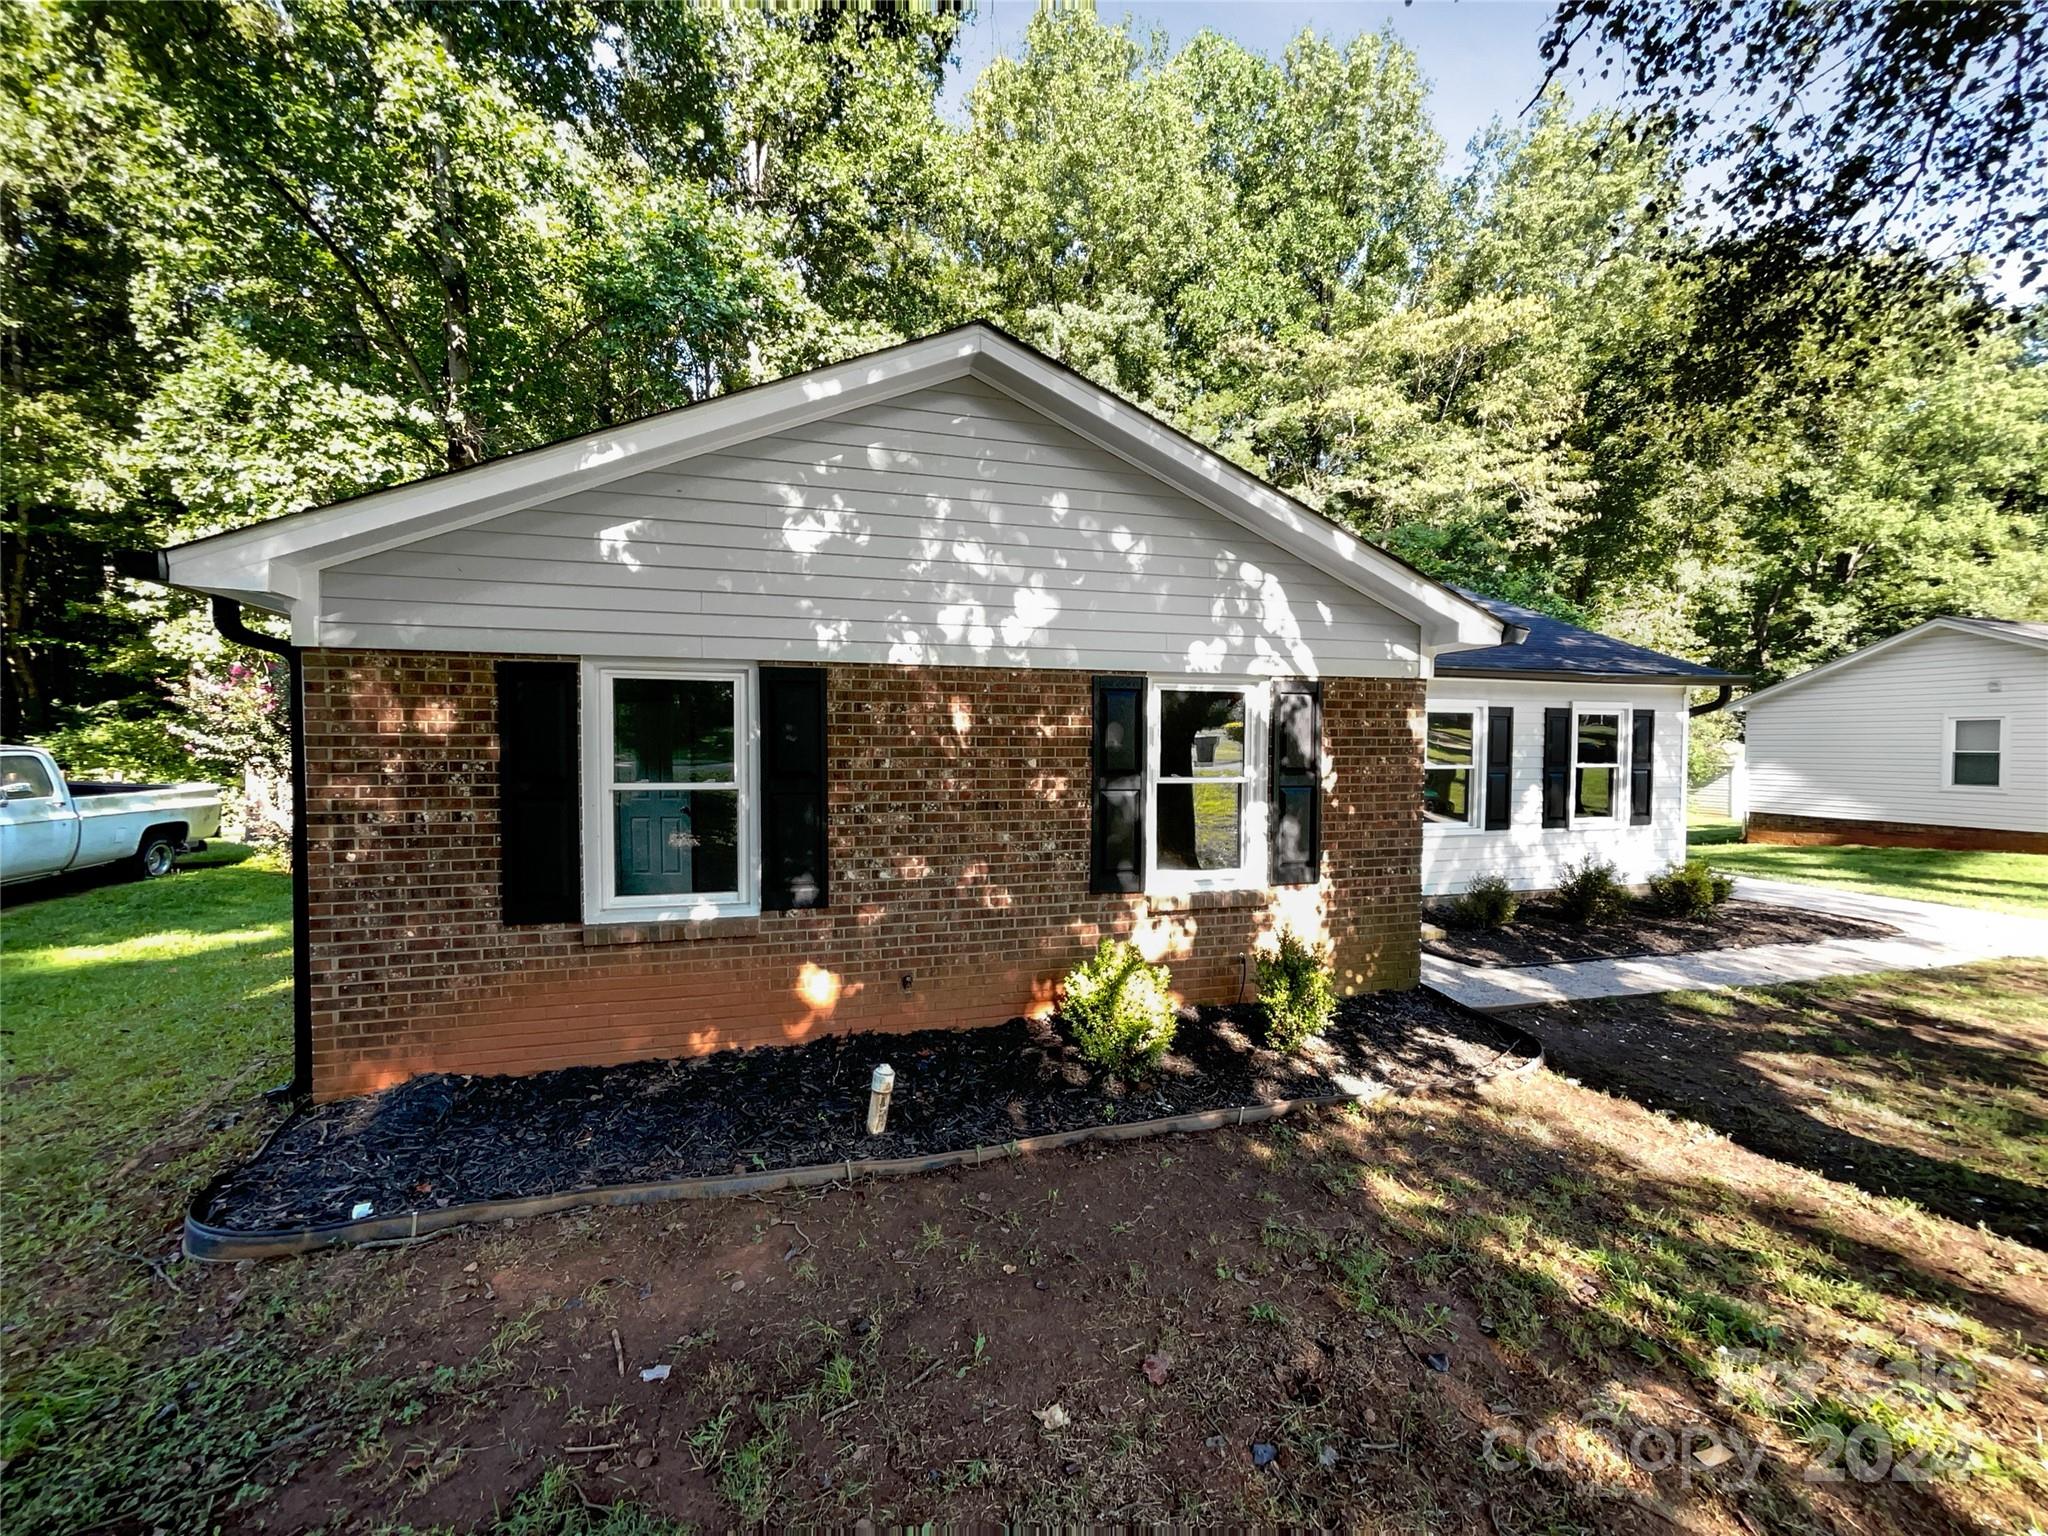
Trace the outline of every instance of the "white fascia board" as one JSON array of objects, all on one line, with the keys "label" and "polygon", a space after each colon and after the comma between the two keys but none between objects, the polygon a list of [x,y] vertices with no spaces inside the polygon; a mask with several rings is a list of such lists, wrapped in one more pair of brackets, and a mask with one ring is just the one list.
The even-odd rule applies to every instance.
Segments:
[{"label": "white fascia board", "polygon": [[893,397],[965,373],[977,344],[973,332],[952,332],[479,465],[166,550],[169,580],[175,585],[204,591],[263,590],[275,595],[264,605],[281,608],[306,585],[296,573],[324,568],[531,507],[570,493],[594,489],[627,476],[802,425],[811,420]]},{"label": "white fascia board", "polygon": [[2048,649],[2048,644],[2029,636],[2002,632],[1948,616],[1932,619],[1820,665],[1735,701],[1729,707],[1738,712],[1746,712],[1761,702],[1772,702],[1811,682],[1857,665],[1930,632],[1944,630],[2003,641],[2037,649]]},{"label": "white fascia board", "polygon": [[1001,336],[987,332],[971,367],[976,376],[1247,529],[1419,625],[1425,654],[1502,644],[1505,624],[1487,610],[1414,571],[1335,524],[1304,509],[1220,455],[1181,437],[1138,409]]}]

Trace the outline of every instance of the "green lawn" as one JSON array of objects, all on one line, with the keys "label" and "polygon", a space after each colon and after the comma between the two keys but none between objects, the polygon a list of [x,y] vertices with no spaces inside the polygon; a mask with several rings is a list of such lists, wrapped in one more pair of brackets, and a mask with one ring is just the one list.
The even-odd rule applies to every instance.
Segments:
[{"label": "green lawn", "polygon": [[0,922],[0,991],[6,1021],[0,1075],[7,1124],[0,1170],[0,1317],[6,1324],[0,1436],[9,1529],[208,1528],[220,1511],[255,1502],[324,1416],[346,1423],[346,1405],[377,1388],[349,1371],[345,1352],[320,1361],[305,1340],[346,1338],[350,1297],[291,1285],[284,1269],[257,1274],[237,1302],[247,1326],[190,1348],[183,1342],[219,1303],[198,1293],[178,1251],[183,1205],[197,1187],[250,1151],[282,1115],[260,1096],[290,1072],[290,876],[235,845],[218,845],[165,880],[13,894]]},{"label": "green lawn", "polygon": [[1740,825],[1716,818],[1694,818],[1688,846],[1718,868],[1734,874],[1835,885],[1885,895],[2048,916],[2048,855],[1866,846],[1801,846],[1742,843]]}]

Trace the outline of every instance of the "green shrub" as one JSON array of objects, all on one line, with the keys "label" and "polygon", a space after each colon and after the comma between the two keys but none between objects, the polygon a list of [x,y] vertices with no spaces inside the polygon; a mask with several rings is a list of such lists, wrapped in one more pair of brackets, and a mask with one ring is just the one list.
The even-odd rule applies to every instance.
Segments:
[{"label": "green shrub", "polygon": [[1677,864],[1650,881],[1652,898],[1659,909],[1671,915],[1694,918],[1706,917],[1731,895],[1733,882],[1729,876],[1715,872],[1704,860],[1696,859]]},{"label": "green shrub", "polygon": [[1629,897],[1612,863],[1590,858],[1566,865],[1555,896],[1564,916],[1574,923],[1591,923],[1620,915],[1627,907]]},{"label": "green shrub", "polygon": [[1336,998],[1330,967],[1323,951],[1298,937],[1290,929],[1282,929],[1276,951],[1257,955],[1256,975],[1268,1046],[1289,1055],[1298,1050],[1306,1039],[1327,1026],[1335,1010]]},{"label": "green shrub", "polygon": [[34,742],[50,752],[68,777],[84,780],[116,780],[132,782],[169,782],[204,779],[208,775],[166,728],[162,702],[152,699],[145,702],[153,713],[147,718],[128,718],[120,712],[132,701],[114,701],[76,710],[68,724],[45,733]]},{"label": "green shrub", "polygon": [[1170,995],[1170,976],[1166,967],[1147,963],[1135,947],[1124,941],[1104,938],[1094,955],[1070,972],[1064,980],[1061,1012],[1079,1049],[1088,1060],[1119,1074],[1152,1066],[1170,1048],[1176,1025],[1176,1010]]},{"label": "green shrub", "polygon": [[1505,877],[1498,875],[1487,875],[1473,879],[1453,904],[1453,912],[1458,921],[1469,926],[1490,928],[1504,926],[1513,921],[1519,910],[1520,899]]}]

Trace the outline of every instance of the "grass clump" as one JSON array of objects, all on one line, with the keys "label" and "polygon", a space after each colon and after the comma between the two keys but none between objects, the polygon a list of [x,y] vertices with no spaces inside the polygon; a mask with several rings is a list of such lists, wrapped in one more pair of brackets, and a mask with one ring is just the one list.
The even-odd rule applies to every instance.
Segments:
[{"label": "grass clump", "polygon": [[1557,906],[1568,921],[1582,924],[1602,921],[1619,916],[1627,907],[1629,896],[1612,862],[1590,858],[1566,864],[1556,892]]},{"label": "grass clump", "polygon": [[1477,877],[1469,883],[1464,893],[1457,898],[1452,909],[1458,921],[1467,926],[1485,928],[1503,927],[1513,921],[1519,911],[1520,899],[1505,877],[1496,874]]},{"label": "grass clump", "polygon": [[1291,1055],[1310,1037],[1326,1028],[1335,1011],[1336,999],[1331,970],[1324,950],[1303,940],[1290,929],[1282,929],[1276,950],[1257,955],[1256,970],[1259,998],[1264,1017],[1266,1041],[1271,1048]]},{"label": "grass clump", "polygon": [[1652,900],[1660,910],[1670,915],[1689,918],[1705,918],[1732,895],[1732,877],[1715,872],[1704,859],[1690,859],[1651,879],[1650,884]]},{"label": "grass clump", "polygon": [[1124,940],[1105,938],[1091,957],[1068,973],[1063,983],[1061,1012],[1079,1049],[1088,1060],[1112,1072],[1127,1073],[1154,1066],[1172,1045],[1176,1024],[1176,1010],[1170,994],[1170,975],[1166,967],[1148,963],[1136,948]]}]

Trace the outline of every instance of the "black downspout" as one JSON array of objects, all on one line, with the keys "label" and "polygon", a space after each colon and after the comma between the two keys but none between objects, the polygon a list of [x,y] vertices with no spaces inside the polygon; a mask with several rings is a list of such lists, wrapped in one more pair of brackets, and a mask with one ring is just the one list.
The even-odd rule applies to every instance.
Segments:
[{"label": "black downspout", "polygon": [[1695,718],[1713,714],[1724,708],[1730,702],[1734,684],[1724,683],[1720,685],[1716,697],[1702,704],[1691,706],[1688,710],[1688,715]]},{"label": "black downspout", "polygon": [[308,841],[302,656],[298,645],[252,630],[244,620],[240,602],[217,595],[212,598],[212,620],[219,633],[230,642],[282,657],[288,668],[288,724],[291,747],[292,818],[291,861],[293,915],[293,1062],[291,1082],[284,1093],[296,1101],[310,1097],[312,1086],[312,1022],[309,937]]}]

